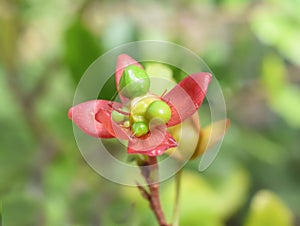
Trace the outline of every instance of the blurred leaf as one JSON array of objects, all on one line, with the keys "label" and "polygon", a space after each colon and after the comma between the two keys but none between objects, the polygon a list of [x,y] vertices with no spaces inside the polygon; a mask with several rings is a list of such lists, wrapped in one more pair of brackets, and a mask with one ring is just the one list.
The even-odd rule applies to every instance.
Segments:
[{"label": "blurred leaf", "polygon": [[238,152],[244,158],[250,155],[249,154],[257,160],[263,161],[263,162],[272,164],[280,162],[287,151],[285,149],[279,141],[273,140],[269,138],[264,134],[258,133],[252,130],[244,129],[240,127],[238,129],[237,125],[231,124],[230,128],[230,132],[226,138],[226,140],[232,143],[234,150],[238,150]]},{"label": "blurred leaf", "polygon": [[276,98],[277,96],[283,89],[286,84],[286,69],[283,61],[278,55],[272,54],[268,54],[270,55],[266,55],[263,59],[262,66],[262,82],[264,86],[267,90],[270,97],[270,98],[274,97]]},{"label": "blurred leaf", "polygon": [[178,83],[186,77],[188,76],[187,73],[183,72],[182,70],[177,67],[170,65],[170,69],[171,68],[173,72],[173,76],[174,80]]},{"label": "blurred leaf", "polygon": [[268,225],[277,226],[293,226],[292,213],[289,209],[280,199],[277,195],[271,192],[266,190],[267,191],[261,191],[256,194],[251,202],[250,211],[246,220],[245,226],[264,226]]},{"label": "blurred leaf", "polygon": [[[6,67],[11,67],[15,60],[14,58],[16,50],[18,34],[18,24],[17,19],[13,17],[14,15],[7,16],[5,19],[5,15],[0,15],[0,25],[1,29],[0,36],[0,62],[4,63]],[[11,9],[5,9],[4,10],[8,11]]]},{"label": "blurred leaf", "polygon": [[[235,169],[227,173],[220,183],[214,185],[198,173],[185,170],[182,175],[180,201],[180,225],[205,225],[210,226],[223,225],[224,220],[232,215],[244,202],[246,198],[249,185],[249,179],[247,173],[243,170],[239,168],[235,168]],[[174,183],[170,183],[163,187],[162,188],[162,201],[166,211],[170,215],[173,207],[174,191]]]},{"label": "blurred leaf", "polygon": [[81,77],[89,66],[95,60],[99,57],[102,51],[100,43],[94,36],[85,26],[79,19],[76,19],[65,32],[65,60],[71,72],[73,78],[76,83],[78,83]]},{"label": "blurred leaf", "polygon": [[51,195],[47,195],[47,199],[44,201],[45,209],[45,213],[47,217],[47,226],[59,225],[64,224],[62,223],[66,221],[67,211],[68,207],[66,202],[65,197],[58,195],[53,195],[49,194]]},{"label": "blurred leaf", "polygon": [[287,121],[291,127],[300,127],[300,101],[300,87],[295,86],[290,84],[285,80],[286,72],[285,66],[282,60],[278,56],[274,55],[267,55],[264,59],[263,63],[262,74],[262,81],[264,86],[268,92],[268,98],[271,108]]},{"label": "blurred leaf", "polygon": [[115,15],[110,21],[110,23],[108,23],[106,28],[104,29],[102,37],[101,36],[104,45],[106,49],[111,49],[119,45],[135,41],[139,40],[138,39],[139,33],[138,29],[134,20],[127,16]]},{"label": "blurred leaf", "polygon": [[114,100],[114,98],[119,98],[116,87],[116,82],[114,74],[113,76],[110,76],[109,78],[103,86],[98,96],[98,99],[110,100]]},{"label": "blurred leaf", "polygon": [[223,178],[223,180],[218,187],[215,188],[218,196],[218,201],[216,204],[216,209],[217,207],[220,214],[222,219],[228,219],[236,213],[246,201],[248,197],[248,195],[250,184],[250,180],[248,172],[244,169],[240,167],[235,166],[230,173],[229,171],[227,176]]},{"label": "blurred leaf", "polygon": [[295,127],[300,128],[300,116],[299,118],[300,112],[300,88],[292,85],[289,85],[285,87],[277,98],[273,103],[272,108],[278,113],[286,120],[291,127]]},{"label": "blurred leaf", "polygon": [[290,60],[296,64],[300,65],[300,45],[298,44],[300,35],[300,18],[294,10],[300,8],[300,2],[296,0],[287,1],[274,1],[271,3],[269,8],[265,7],[261,7],[254,11],[252,18],[252,28],[258,37],[266,44],[271,45],[275,47]]},{"label": "blurred leaf", "polygon": [[44,218],[42,205],[41,201],[34,197],[29,197],[23,193],[19,193],[16,195],[8,197],[4,200],[3,207],[3,225],[12,226],[36,226],[43,225]]}]

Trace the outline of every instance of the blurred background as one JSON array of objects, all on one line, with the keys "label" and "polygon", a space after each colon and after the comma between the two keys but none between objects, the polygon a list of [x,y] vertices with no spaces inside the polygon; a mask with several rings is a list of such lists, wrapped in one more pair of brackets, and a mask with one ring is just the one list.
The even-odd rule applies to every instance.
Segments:
[{"label": "blurred background", "polygon": [[[136,225],[152,226],[156,224],[154,217],[136,189],[115,184],[102,178],[87,165],[77,148],[72,130],[72,123],[67,117],[67,111],[72,104],[76,86],[87,67],[99,56],[114,47],[127,42],[149,39],[171,41],[190,49],[204,59],[216,76],[223,90],[231,123],[219,155],[207,171],[198,173],[198,161],[192,161],[184,168],[181,207],[181,225],[227,226],[264,226],[268,225],[279,226],[300,225],[300,66],[300,0],[248,0],[189,0],[159,1],[59,0],[0,0],[0,197],[2,204],[0,214],[3,225],[89,226]],[[169,180],[162,185],[163,206],[170,220],[173,201],[173,181]]]}]

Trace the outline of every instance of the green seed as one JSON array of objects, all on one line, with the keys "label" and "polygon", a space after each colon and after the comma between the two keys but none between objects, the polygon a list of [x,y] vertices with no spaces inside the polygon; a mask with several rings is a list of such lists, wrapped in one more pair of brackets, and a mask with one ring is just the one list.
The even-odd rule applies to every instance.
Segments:
[{"label": "green seed", "polygon": [[124,121],[126,117],[125,116],[125,115],[118,112],[114,110],[112,113],[112,117],[113,121],[118,122],[116,123],[120,123]]},{"label": "green seed", "polygon": [[165,123],[166,123],[170,120],[171,116],[171,110],[168,104],[163,101],[159,100],[151,103],[147,109],[146,113],[146,117],[149,121],[153,119],[157,119],[161,120]]},{"label": "green seed", "polygon": [[136,97],[141,96],[147,93],[150,87],[150,80],[148,76],[145,71],[141,68],[135,65],[131,65],[125,68],[120,80],[119,85],[120,91],[122,95],[128,98],[132,99]]},{"label": "green seed", "polygon": [[140,137],[148,133],[149,131],[149,129],[146,123],[142,122],[135,122],[132,126],[132,130],[133,134],[137,137]]}]

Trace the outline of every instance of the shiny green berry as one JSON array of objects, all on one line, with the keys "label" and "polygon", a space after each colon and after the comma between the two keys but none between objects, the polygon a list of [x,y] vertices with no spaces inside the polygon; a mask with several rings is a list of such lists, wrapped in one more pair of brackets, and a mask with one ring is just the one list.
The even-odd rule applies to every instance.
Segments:
[{"label": "shiny green berry", "polygon": [[136,137],[140,137],[148,133],[149,131],[149,129],[147,124],[143,122],[136,122],[132,125],[132,129],[131,127],[133,133]]},{"label": "shiny green berry", "polygon": [[130,120],[133,122],[144,121],[146,121],[145,117],[146,111],[148,107],[153,101],[157,100],[157,98],[155,98],[152,96],[149,97],[141,98],[137,100],[133,100],[132,103],[130,116]]},{"label": "shiny green berry", "polygon": [[136,97],[141,96],[147,93],[150,87],[150,80],[148,76],[145,71],[141,68],[135,65],[130,65],[124,69],[123,73],[120,79],[119,86],[121,94],[126,97],[132,99]]},{"label": "shiny green berry", "polygon": [[118,122],[116,123],[120,123],[124,121],[126,117],[125,116],[124,114],[120,113],[119,112],[114,110],[112,113],[112,117],[113,121]]},{"label": "shiny green berry", "polygon": [[170,120],[171,116],[171,110],[168,104],[163,101],[159,100],[152,102],[149,106],[146,111],[146,117],[149,121],[153,119],[158,119],[166,123]]}]

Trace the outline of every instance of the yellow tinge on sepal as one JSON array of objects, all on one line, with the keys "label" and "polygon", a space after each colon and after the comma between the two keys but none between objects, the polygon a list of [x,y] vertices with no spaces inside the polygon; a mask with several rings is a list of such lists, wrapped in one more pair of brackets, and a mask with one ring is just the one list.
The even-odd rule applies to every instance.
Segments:
[{"label": "yellow tinge on sepal", "polygon": [[200,133],[198,143],[194,153],[191,158],[191,159],[195,159],[202,155],[205,151],[217,144],[220,140],[221,141],[225,134],[228,127],[229,127],[230,121],[229,119],[224,119],[226,120],[221,120],[213,123],[208,126],[207,126],[200,130]]},{"label": "yellow tinge on sepal", "polygon": [[190,159],[194,152],[198,142],[200,130],[200,123],[198,113],[196,112],[195,114],[181,123],[177,125],[170,128],[169,127],[169,131],[176,140],[178,143],[178,147],[169,149],[166,153],[175,159],[182,162]]}]

